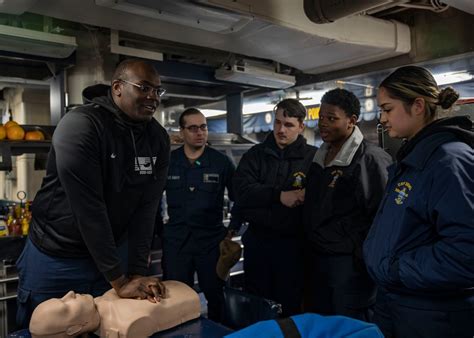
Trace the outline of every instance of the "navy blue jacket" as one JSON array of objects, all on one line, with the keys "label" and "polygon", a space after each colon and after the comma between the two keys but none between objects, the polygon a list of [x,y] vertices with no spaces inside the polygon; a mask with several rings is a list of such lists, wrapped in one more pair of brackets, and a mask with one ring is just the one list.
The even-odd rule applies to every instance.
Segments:
[{"label": "navy blue jacket", "polygon": [[378,284],[392,291],[416,294],[423,293],[454,294],[474,291],[474,246],[474,133],[460,127],[470,128],[471,122],[458,117],[437,121],[426,127],[401,149],[398,156],[398,163],[389,169],[389,180],[385,195],[364,245],[364,254],[369,273]]},{"label": "navy blue jacket", "polygon": [[181,147],[171,152],[170,164],[166,186],[166,199],[168,208],[169,220],[163,229],[163,238],[167,241],[174,243],[178,246],[182,246],[187,240],[192,240],[198,249],[207,250],[213,248],[225,237],[226,229],[223,225],[223,208],[225,187],[229,192],[229,199],[234,200],[231,185],[231,180],[235,170],[235,166],[229,157],[214,149],[206,147],[203,154],[191,165],[184,153],[185,148]]}]

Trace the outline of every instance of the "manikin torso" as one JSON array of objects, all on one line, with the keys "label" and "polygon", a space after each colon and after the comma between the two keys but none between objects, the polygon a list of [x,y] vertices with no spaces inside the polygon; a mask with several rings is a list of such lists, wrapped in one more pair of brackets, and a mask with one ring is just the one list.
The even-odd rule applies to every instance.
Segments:
[{"label": "manikin torso", "polygon": [[76,294],[72,291],[60,299],[51,299],[41,304],[35,309],[30,324],[30,331],[33,338],[63,338],[77,336],[87,332],[94,332],[102,337],[115,338],[138,338],[150,336],[156,332],[168,329],[200,316],[200,303],[198,294],[185,284],[177,281],[165,281],[166,291],[166,297],[157,303],[152,303],[147,300],[140,300],[120,298],[112,288],[102,296],[94,299],[89,295]]}]

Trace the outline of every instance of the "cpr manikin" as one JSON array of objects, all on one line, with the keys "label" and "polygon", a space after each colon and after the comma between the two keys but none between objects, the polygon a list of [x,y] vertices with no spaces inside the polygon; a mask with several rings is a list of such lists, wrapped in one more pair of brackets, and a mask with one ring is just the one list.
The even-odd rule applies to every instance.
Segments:
[{"label": "cpr manikin", "polygon": [[51,299],[40,304],[33,313],[30,323],[30,331],[33,338],[62,338],[78,336],[86,332],[94,332],[101,337],[114,338],[137,338],[150,336],[156,332],[168,329],[200,316],[200,303],[198,294],[185,284],[177,281],[165,281],[166,295],[159,303],[152,303],[147,300],[139,300],[122,298],[118,297],[115,291],[111,289],[102,296],[94,299],[89,295],[79,295],[71,291],[61,299]]}]

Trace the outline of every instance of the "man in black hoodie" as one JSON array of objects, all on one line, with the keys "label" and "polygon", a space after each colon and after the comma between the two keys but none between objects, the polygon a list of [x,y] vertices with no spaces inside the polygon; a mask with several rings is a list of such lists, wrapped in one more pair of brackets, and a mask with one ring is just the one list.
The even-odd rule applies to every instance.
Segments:
[{"label": "man in black hoodie", "polygon": [[[46,175],[33,203],[33,217],[28,241],[17,263],[19,277],[17,325],[27,327],[33,310],[40,303],[50,298],[63,297],[69,290],[98,296],[112,286],[120,297],[147,299],[156,303],[163,294],[165,289],[157,278],[146,277],[148,260],[156,213],[165,182],[168,167],[170,146],[167,131],[152,117],[164,92],[161,87],[159,75],[151,65],[139,60],[126,60],[118,66],[113,76],[111,86],[97,85],[84,89],[85,104],[71,111],[62,118],[55,131],[49,156]],[[128,243],[128,267],[121,261],[118,249]]]},{"label": "man in black hoodie", "polygon": [[303,273],[303,230],[301,205],[304,201],[306,176],[316,151],[315,147],[308,145],[302,135],[307,109],[296,99],[285,99],[275,106],[274,130],[263,143],[253,147],[242,157],[233,180],[236,202],[240,207],[243,220],[249,222],[249,228],[242,238],[244,245],[244,275],[246,289],[250,292],[282,304],[283,316],[289,316],[300,312],[302,297]]}]

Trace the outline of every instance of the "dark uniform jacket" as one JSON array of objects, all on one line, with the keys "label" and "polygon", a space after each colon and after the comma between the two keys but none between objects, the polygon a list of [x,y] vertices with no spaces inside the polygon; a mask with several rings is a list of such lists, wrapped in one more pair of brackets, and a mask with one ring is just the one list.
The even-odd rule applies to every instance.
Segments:
[{"label": "dark uniform jacket", "polygon": [[145,275],[147,271],[147,262],[158,204],[164,187],[169,159],[170,141],[165,129],[154,119],[148,122],[133,122],[115,105],[110,95],[110,86],[98,85],[84,90],[85,104],[67,113],[60,121],[55,131],[49,156],[46,175],[33,203],[33,217],[29,236],[39,250],[49,255],[59,257],[92,257],[100,270],[108,280],[114,280],[122,274],[119,257],[116,248],[121,239],[128,233],[129,247],[129,266],[128,273]]},{"label": "dark uniform jacket", "polygon": [[360,131],[357,126],[352,135],[345,143],[334,160],[325,167],[324,161],[328,148],[328,144],[323,144],[317,153],[308,175],[308,180],[304,208],[304,220],[307,237],[311,243],[311,247],[317,251],[328,254],[356,254],[360,259],[362,255],[362,244],[368,232],[382,197],[387,180],[387,168],[392,162],[391,158],[387,153],[377,146],[369,143],[364,140]]},{"label": "dark uniform jacket", "polygon": [[177,248],[189,243],[188,250],[209,250],[216,247],[225,236],[226,230],[223,224],[224,190],[228,189],[230,199],[233,200],[233,192],[231,186],[231,180],[235,170],[235,166],[229,157],[210,147],[206,147],[203,154],[192,164],[186,158],[183,146],[171,152],[170,166],[166,186],[166,198],[169,221],[164,225],[163,238],[169,243],[175,243]]},{"label": "dark uniform jacket", "polygon": [[474,292],[474,134],[471,130],[472,122],[466,117],[457,117],[438,120],[427,126],[401,148],[397,155],[397,163],[390,167],[386,192],[364,246],[364,255],[370,275],[380,285],[392,291],[412,294],[437,295],[471,295],[471,301],[464,304],[472,304]]},{"label": "dark uniform jacket", "polygon": [[306,140],[300,135],[297,140],[283,149],[278,148],[273,133],[268,136],[264,142],[253,147],[242,157],[233,180],[237,204],[243,220],[249,222],[249,230],[258,236],[265,237],[296,237],[302,235],[302,207],[288,208],[280,202],[280,192],[305,188],[306,182],[306,176],[316,151],[315,147],[306,144]]}]

